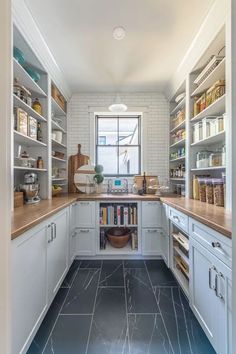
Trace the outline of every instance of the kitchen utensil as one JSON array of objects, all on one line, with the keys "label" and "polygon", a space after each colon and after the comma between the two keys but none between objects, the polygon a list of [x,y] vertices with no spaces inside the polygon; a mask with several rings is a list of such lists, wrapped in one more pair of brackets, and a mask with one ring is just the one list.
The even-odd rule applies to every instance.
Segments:
[{"label": "kitchen utensil", "polygon": [[20,189],[24,194],[24,199],[27,205],[28,204],[34,204],[40,202],[40,197],[38,196],[39,190],[39,184],[30,183],[28,184],[22,184],[20,185]]},{"label": "kitchen utensil", "polygon": [[78,191],[74,183],[74,177],[75,171],[77,171],[79,167],[84,166],[82,165],[87,165],[89,161],[89,156],[88,156],[81,154],[81,146],[82,145],[78,144],[78,153],[75,155],[70,156],[68,166],[68,184],[69,192],[72,193],[78,192]]},{"label": "kitchen utensil", "polygon": [[89,165],[85,165],[80,167],[75,171],[74,178],[74,183],[76,187],[80,192],[90,194],[95,191],[95,186],[94,177],[96,173],[94,169],[94,166]]}]

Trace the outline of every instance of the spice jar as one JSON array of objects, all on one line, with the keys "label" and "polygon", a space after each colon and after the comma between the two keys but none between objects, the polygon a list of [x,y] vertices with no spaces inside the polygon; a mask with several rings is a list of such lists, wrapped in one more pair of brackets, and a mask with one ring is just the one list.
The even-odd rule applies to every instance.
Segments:
[{"label": "spice jar", "polygon": [[41,156],[39,156],[37,160],[37,168],[39,169],[43,169],[44,167],[44,162]]},{"label": "spice jar", "polygon": [[199,198],[201,202],[206,202],[206,184],[205,179],[201,178],[199,178]]},{"label": "spice jar", "polygon": [[32,107],[38,114],[42,115],[42,108],[41,104],[38,99],[39,98],[35,98],[34,102],[33,103]]},{"label": "spice jar", "polygon": [[214,204],[214,198],[213,187],[212,178],[211,180],[210,178],[205,180],[206,184],[206,202],[209,204]]},{"label": "spice jar", "polygon": [[214,199],[214,204],[217,206],[224,206],[224,183],[223,179],[213,179],[212,181],[213,185]]}]

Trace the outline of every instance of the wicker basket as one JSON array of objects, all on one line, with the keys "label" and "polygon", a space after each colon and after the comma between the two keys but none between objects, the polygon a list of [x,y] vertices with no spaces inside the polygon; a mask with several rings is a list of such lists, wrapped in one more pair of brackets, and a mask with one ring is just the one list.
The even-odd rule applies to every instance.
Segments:
[{"label": "wicker basket", "polygon": [[109,229],[107,232],[107,237],[111,245],[116,248],[124,248],[130,239],[130,233],[131,233],[130,229],[123,227],[116,227]]}]

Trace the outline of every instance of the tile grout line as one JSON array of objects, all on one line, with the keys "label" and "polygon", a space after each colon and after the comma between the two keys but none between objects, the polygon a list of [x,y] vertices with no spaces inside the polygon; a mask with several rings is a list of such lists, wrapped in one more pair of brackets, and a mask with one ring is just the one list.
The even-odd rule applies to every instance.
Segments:
[{"label": "tile grout line", "polygon": [[[44,347],[42,353],[43,354],[45,350],[51,336],[58,320],[59,316],[61,315],[61,311],[65,303],[68,296],[70,290],[74,282],[75,278],[77,276],[75,276],[71,284],[71,287],[67,288],[68,289],[67,294],[65,297],[65,298],[61,306],[55,321],[53,326],[50,332]],[[81,261],[76,272],[76,274],[77,275],[80,268]],[[58,292],[60,290],[59,288]]]},{"label": "tile grout line", "polygon": [[93,311],[92,313],[90,326],[88,336],[86,348],[85,353],[86,354],[88,353],[88,349],[91,333],[93,321],[94,315],[96,304],[98,292],[99,286],[101,275],[103,264],[103,259],[101,262],[100,271],[98,279],[97,287],[94,301]]},{"label": "tile grout line", "polygon": [[144,261],[145,266],[148,276],[151,286],[156,302],[159,310],[159,313],[163,322],[164,327],[167,335],[167,337],[169,341],[170,346],[172,350],[172,353],[174,354],[174,350],[172,344],[170,340],[169,334],[167,330],[166,324],[165,323],[164,318],[162,314],[161,309],[157,300],[156,293],[154,289],[154,287],[152,283],[151,279],[146,263],[146,261]]},{"label": "tile grout line", "polygon": [[[128,313],[127,302],[126,286],[125,279],[125,270],[126,268],[124,266],[124,261],[122,261],[123,267],[123,273],[124,289],[125,301],[126,313],[127,329],[127,334],[126,332],[128,344],[128,354],[130,354],[130,346],[129,329]],[[126,344],[126,339],[125,342]]]}]

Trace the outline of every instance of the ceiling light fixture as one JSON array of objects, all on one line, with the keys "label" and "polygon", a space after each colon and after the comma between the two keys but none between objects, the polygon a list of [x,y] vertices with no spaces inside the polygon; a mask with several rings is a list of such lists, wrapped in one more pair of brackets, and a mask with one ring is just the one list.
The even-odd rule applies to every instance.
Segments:
[{"label": "ceiling light fixture", "polygon": [[126,33],[125,29],[121,26],[118,26],[114,28],[113,31],[113,38],[117,40],[121,40],[124,39],[124,38],[126,34]]},{"label": "ceiling light fixture", "polygon": [[122,102],[119,95],[117,94],[113,104],[112,103],[109,107],[109,110],[112,112],[123,112],[127,111],[127,109],[128,107],[123,103]]}]

